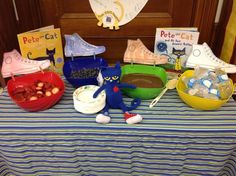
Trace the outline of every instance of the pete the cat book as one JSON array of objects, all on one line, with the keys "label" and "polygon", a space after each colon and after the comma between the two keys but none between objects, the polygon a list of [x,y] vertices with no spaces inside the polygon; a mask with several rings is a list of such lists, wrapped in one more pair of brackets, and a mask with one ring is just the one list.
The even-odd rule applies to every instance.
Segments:
[{"label": "pete the cat book", "polygon": [[199,35],[197,28],[156,28],[155,42],[154,47],[154,53],[157,54],[164,55],[168,57],[168,63],[163,65],[159,65],[161,66],[168,70],[173,70],[178,72],[182,72],[186,70],[185,66],[187,59],[190,54],[192,49],[192,45],[198,43]]},{"label": "pete the cat book", "polygon": [[18,34],[17,36],[20,49],[21,53],[21,55],[25,58],[37,60],[42,60],[49,59],[51,63],[51,65],[49,69],[56,72],[60,74],[62,74],[62,70],[64,62],[64,57],[63,52],[61,35],[60,28],[56,28],[52,25],[30,31]]}]

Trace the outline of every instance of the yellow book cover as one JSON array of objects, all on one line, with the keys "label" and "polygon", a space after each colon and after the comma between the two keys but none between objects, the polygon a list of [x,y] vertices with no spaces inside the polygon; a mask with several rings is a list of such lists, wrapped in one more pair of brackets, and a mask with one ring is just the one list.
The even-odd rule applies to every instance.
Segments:
[{"label": "yellow book cover", "polygon": [[17,35],[21,53],[21,55],[25,58],[37,60],[42,60],[49,59],[51,62],[50,70],[55,71],[60,74],[62,74],[62,69],[64,62],[62,43],[60,28],[55,28],[55,30],[53,24],[52,26],[48,26],[34,30],[23,33]]}]

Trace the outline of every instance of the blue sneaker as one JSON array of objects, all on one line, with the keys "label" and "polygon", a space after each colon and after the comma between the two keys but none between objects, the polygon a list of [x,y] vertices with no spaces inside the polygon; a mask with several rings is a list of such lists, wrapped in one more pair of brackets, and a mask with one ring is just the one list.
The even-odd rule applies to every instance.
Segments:
[{"label": "blue sneaker", "polygon": [[74,41],[75,40],[73,40],[71,35],[66,35],[68,34],[64,35],[65,39],[65,44],[64,53],[66,57],[70,57],[73,56]]},{"label": "blue sneaker", "polygon": [[66,57],[77,56],[88,56],[97,55],[102,53],[106,50],[104,46],[97,46],[90,44],[82,39],[77,33],[75,33],[71,35],[65,35],[65,46],[64,50],[65,54]]}]

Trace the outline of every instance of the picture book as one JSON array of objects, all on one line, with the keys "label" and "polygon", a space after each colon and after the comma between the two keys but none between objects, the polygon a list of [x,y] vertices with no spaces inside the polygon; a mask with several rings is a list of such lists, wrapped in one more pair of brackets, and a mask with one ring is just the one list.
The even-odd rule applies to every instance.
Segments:
[{"label": "picture book", "polygon": [[164,65],[160,65],[167,69],[174,70],[180,72],[185,70],[185,64],[189,55],[190,55],[192,49],[192,45],[198,43],[199,35],[199,31],[198,33],[197,28],[157,28],[156,31],[154,49],[154,53],[157,54],[164,55],[168,57],[168,63]]},{"label": "picture book", "polygon": [[56,72],[60,74],[62,74],[62,68],[64,63],[64,59],[63,52],[61,35],[60,28],[56,28],[52,25],[48,26],[37,29],[22,33],[17,35],[18,39],[19,47],[20,47],[21,55],[25,58],[37,60],[42,60],[49,59],[51,63],[51,65],[49,69]]}]

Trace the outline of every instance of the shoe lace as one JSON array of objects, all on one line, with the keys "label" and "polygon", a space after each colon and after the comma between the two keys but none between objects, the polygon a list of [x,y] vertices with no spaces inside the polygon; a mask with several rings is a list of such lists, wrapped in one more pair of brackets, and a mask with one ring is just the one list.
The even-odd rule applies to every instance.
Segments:
[{"label": "shoe lace", "polygon": [[75,43],[74,40],[67,39],[66,43],[67,41],[67,45],[66,45],[68,49],[72,51],[75,47]]},{"label": "shoe lace", "polygon": [[224,66],[226,65],[226,63],[220,59],[216,57],[212,51],[209,47],[210,46],[205,45],[204,47],[203,45],[206,55],[214,62],[220,64]]},{"label": "shoe lace", "polygon": [[31,60],[26,58],[22,58],[18,53],[14,53],[13,56],[14,57],[19,61],[24,63],[31,64],[35,64],[36,61]]},{"label": "shoe lace", "polygon": [[159,56],[153,53],[144,46],[141,46],[141,49],[145,54],[155,56],[153,57],[157,57]]},{"label": "shoe lace", "polygon": [[[80,41],[79,43],[86,47],[94,49],[95,48],[97,48],[97,46],[90,44],[89,44],[84,40],[80,37],[77,37],[77,40]],[[75,36],[71,36],[73,37],[74,44],[76,40],[76,37]]]}]

